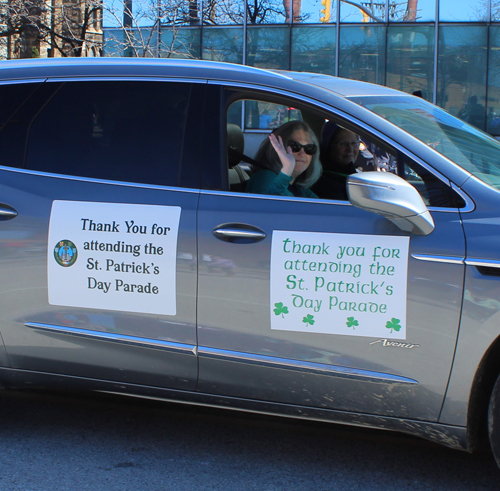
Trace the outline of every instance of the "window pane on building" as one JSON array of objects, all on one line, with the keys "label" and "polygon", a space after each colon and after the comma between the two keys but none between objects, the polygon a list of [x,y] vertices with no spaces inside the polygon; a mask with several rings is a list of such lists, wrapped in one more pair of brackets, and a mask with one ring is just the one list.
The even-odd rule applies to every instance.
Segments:
[{"label": "window pane on building", "polygon": [[261,0],[257,1],[251,0],[245,0],[248,1],[247,16],[247,22],[249,25],[266,24],[282,24],[289,21],[289,16],[291,11],[289,7],[291,0]]},{"label": "window pane on building", "polygon": [[249,27],[248,28],[247,58],[246,63],[251,66],[266,68],[283,69],[289,69],[290,49],[290,28],[286,27]]},{"label": "window pane on building", "polygon": [[[146,9],[149,9],[153,15],[149,14],[148,16],[151,17],[151,26],[158,15],[161,20],[162,24],[173,25],[178,26],[183,25],[187,26],[200,24],[201,15],[198,0],[159,0],[155,3],[151,2],[150,4],[145,3]],[[135,11],[140,12],[142,6],[136,6]]]},{"label": "window pane on building", "polygon": [[303,26],[297,26],[292,29],[292,60],[291,64],[292,70],[303,71],[308,71],[318,73],[335,74],[335,55],[336,33],[336,26],[314,26],[309,27]]},{"label": "window pane on building", "polygon": [[448,0],[439,0],[439,20],[443,22],[478,22],[487,20],[487,13],[488,3],[484,1]]},{"label": "window pane on building", "polygon": [[200,40],[201,32],[199,28],[186,28],[180,29],[173,27],[163,27],[161,33],[161,44],[160,49],[162,58],[201,58],[200,47]]},{"label": "window pane on building", "polygon": [[360,23],[381,22],[385,22],[386,12],[386,2],[383,0],[376,2],[370,0],[370,1],[365,2],[354,5],[353,4],[340,1],[340,22],[347,23]]},{"label": "window pane on building", "polygon": [[399,2],[389,2],[389,21],[400,22],[427,22],[434,21],[436,16],[436,0],[407,0]]},{"label": "window pane on building", "polygon": [[487,56],[487,26],[444,26],[439,28],[439,51],[438,74],[437,104],[481,129],[485,129],[486,110],[485,112]]},{"label": "window pane on building", "polygon": [[487,112],[487,131],[496,136],[500,136],[500,26],[490,26],[490,36],[489,59],[488,64],[489,68],[488,77],[488,89]]},{"label": "window pane on building", "polygon": [[114,57],[158,57],[158,31],[150,27],[137,27],[139,28],[109,29],[104,30],[105,50],[105,56]]},{"label": "window pane on building", "polygon": [[384,84],[385,80],[385,50],[386,26],[376,26],[372,24],[368,24],[365,26],[340,26],[340,33],[339,60],[339,76],[373,83]]},{"label": "window pane on building", "polygon": [[322,23],[324,24],[336,22],[336,14],[337,0],[291,0],[293,11],[293,23]]},{"label": "window pane on building", "polygon": [[202,32],[202,41],[203,51],[202,56],[204,60],[220,61],[243,64],[243,29],[239,27],[229,27],[225,28],[211,27],[205,27]]},{"label": "window pane on building", "polygon": [[491,20],[494,21],[500,21],[500,0],[491,0]]},{"label": "window pane on building", "polygon": [[435,35],[434,26],[392,25],[388,29],[387,68],[386,85],[390,87],[410,93],[420,91],[423,98],[431,102],[433,98],[434,52],[434,43]]},{"label": "window pane on building", "polygon": [[203,0],[203,25],[244,25],[245,6],[245,2],[234,0]]}]

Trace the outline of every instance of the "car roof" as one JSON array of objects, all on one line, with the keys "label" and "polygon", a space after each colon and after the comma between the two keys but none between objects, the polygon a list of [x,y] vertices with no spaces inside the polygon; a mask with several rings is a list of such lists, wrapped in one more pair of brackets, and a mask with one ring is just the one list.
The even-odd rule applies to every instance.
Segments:
[{"label": "car roof", "polygon": [[175,59],[133,58],[53,58],[22,60],[10,60],[0,63],[0,80],[34,77],[107,76],[151,76],[184,77],[205,79],[210,78],[239,81],[246,81],[250,78],[263,78],[281,80],[286,79],[286,76],[257,68],[242,65],[202,60]]},{"label": "car roof", "polygon": [[368,95],[405,95],[404,93],[378,85],[323,74],[262,69],[244,65],[204,60],[140,58],[119,58],[106,57],[102,58],[53,58],[3,61],[0,65],[0,80],[14,80],[30,78],[98,76],[126,76],[130,77],[155,76],[201,79],[214,79],[234,82],[253,83],[274,87],[291,88],[299,83],[322,88],[344,97]]},{"label": "car roof", "polygon": [[296,81],[307,83],[313,85],[329,90],[345,97],[366,96],[406,96],[410,95],[400,91],[380,85],[366,82],[337,77],[325,74],[305,72],[295,72],[275,71],[275,73],[279,73],[287,76]]}]

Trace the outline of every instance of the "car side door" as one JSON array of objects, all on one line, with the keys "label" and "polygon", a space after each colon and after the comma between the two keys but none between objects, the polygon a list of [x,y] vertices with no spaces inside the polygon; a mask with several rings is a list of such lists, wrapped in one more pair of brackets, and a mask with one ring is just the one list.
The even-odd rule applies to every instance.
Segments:
[{"label": "car side door", "polygon": [[66,375],[125,383],[185,389],[195,389],[197,380],[196,335],[196,211],[198,202],[197,153],[199,149],[197,108],[202,107],[204,84],[181,81],[118,78],[102,80],[47,80],[11,119],[0,135],[5,148],[17,147],[2,159],[0,201],[16,214],[0,224],[2,279],[0,289],[1,329],[11,367],[46,374]]},{"label": "car side door", "polygon": [[[464,269],[463,262],[465,243],[458,207],[464,205],[446,180],[399,147],[392,150],[400,164],[401,176],[424,187],[427,193],[437,192],[453,198],[431,209],[436,228],[430,235],[420,236],[405,232],[383,217],[354,207],[347,201],[312,199],[231,192],[222,176],[220,190],[206,190],[201,192],[198,231],[199,241],[198,332],[200,367],[200,390],[222,395],[279,403],[433,421],[437,421],[447,385],[459,326]],[[366,137],[381,138],[332,111],[324,118],[337,121]],[[314,108],[291,97],[287,106],[314,113]],[[242,91],[241,98],[273,101],[271,93],[247,94]],[[424,175],[431,175],[432,186],[426,188]],[[224,112],[221,116],[221,135],[226,121]],[[232,103],[235,99],[233,94],[223,99]],[[214,257],[223,267],[213,267]]]}]

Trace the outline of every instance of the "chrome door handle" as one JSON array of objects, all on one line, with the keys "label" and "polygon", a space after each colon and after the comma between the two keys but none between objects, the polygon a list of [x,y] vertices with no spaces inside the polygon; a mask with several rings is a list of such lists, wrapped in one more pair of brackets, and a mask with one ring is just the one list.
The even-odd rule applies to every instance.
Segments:
[{"label": "chrome door handle", "polygon": [[18,215],[18,212],[13,208],[8,205],[1,203],[0,204],[0,221],[7,220],[14,218]]},{"label": "chrome door handle", "polygon": [[238,223],[226,223],[218,226],[213,229],[213,233],[218,239],[229,242],[242,243],[248,243],[261,241],[267,237],[267,233],[256,227],[251,225]]}]

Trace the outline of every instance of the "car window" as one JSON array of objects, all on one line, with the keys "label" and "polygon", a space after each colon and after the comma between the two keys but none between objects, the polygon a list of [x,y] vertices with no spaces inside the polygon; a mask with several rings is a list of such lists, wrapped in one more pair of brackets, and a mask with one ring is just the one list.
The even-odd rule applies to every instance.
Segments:
[{"label": "car window", "polygon": [[228,110],[228,123],[236,124],[245,130],[256,129],[264,130],[277,128],[282,124],[291,120],[302,120],[301,111],[293,106],[258,100],[248,99],[237,101],[231,104]]},{"label": "car window", "polygon": [[399,153],[397,168],[393,171],[417,189],[426,205],[430,207],[447,208],[462,208],[466,206],[464,199],[449,186],[441,181],[438,177],[422,166],[416,163],[403,153]]},{"label": "car window", "polygon": [[0,165],[12,167],[24,167],[24,162],[27,136],[29,128],[29,123],[34,116],[40,109],[50,95],[52,91],[57,89],[58,84],[54,84],[50,87],[46,84],[35,82],[7,84],[0,84],[0,147],[3,149],[0,153]]},{"label": "car window", "polygon": [[[351,126],[347,127],[344,122],[332,115],[301,105],[296,101],[291,101],[287,104],[280,101],[275,103],[270,100],[243,99],[235,101],[228,105],[226,117],[227,128],[228,186],[231,191],[264,194],[276,194],[285,193],[291,196],[344,201],[348,199],[346,185],[347,176],[352,173],[374,171],[394,173],[405,179],[417,189],[426,205],[432,207],[454,208],[465,206],[463,199],[445,182],[407,156],[372,135]],[[313,183],[307,186],[308,190],[300,189],[294,190],[286,183],[277,187],[270,183],[280,170],[274,169],[274,175],[267,170],[268,164],[261,161],[262,153],[257,153],[260,146],[269,139],[269,133],[289,121],[305,122],[318,140],[317,154],[310,159],[312,163],[318,156],[323,174]],[[344,131],[346,136],[340,140],[355,139],[351,144],[359,144],[355,158],[345,173],[331,167],[326,149],[331,147],[321,142],[321,137],[326,138],[328,127],[333,127],[335,131]],[[284,107],[287,111],[286,121],[278,118],[279,113]],[[260,118],[261,128],[253,128],[249,123],[256,121]],[[260,183],[256,186],[254,182],[265,179],[265,184]],[[339,141],[339,145],[349,142]],[[267,119],[264,125],[263,116]]]},{"label": "car window", "polygon": [[20,108],[26,100],[40,85],[40,83],[16,83],[14,84],[4,84],[0,85],[0,132],[6,124],[16,111],[16,110]]},{"label": "car window", "polygon": [[109,81],[85,82],[66,82],[36,118],[31,126],[26,161],[26,168],[45,172],[95,178],[141,183],[175,186],[179,184],[180,167],[191,89],[191,84],[159,82]]},{"label": "car window", "polygon": [[363,106],[388,120],[417,138],[494,188],[500,190],[500,166],[499,162],[500,144],[496,139],[420,98],[409,96],[401,96],[373,96],[351,97],[351,100]]}]

